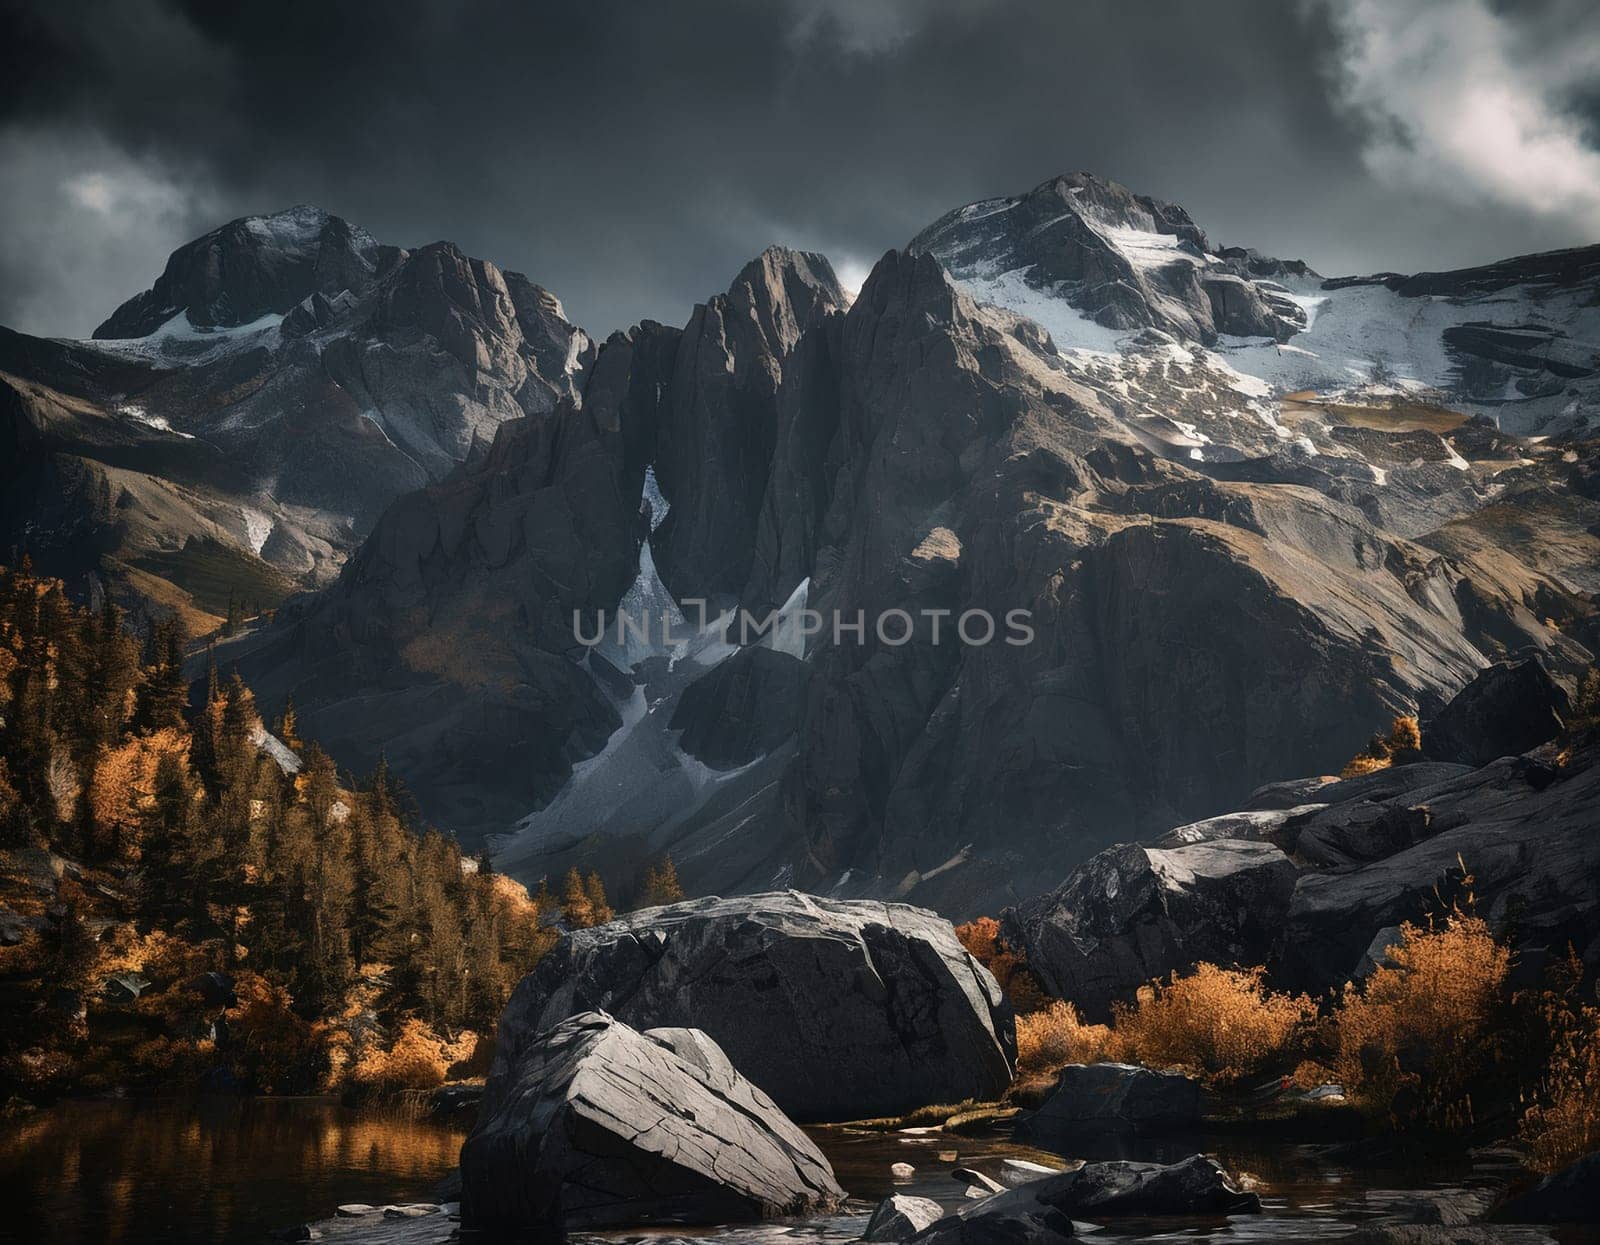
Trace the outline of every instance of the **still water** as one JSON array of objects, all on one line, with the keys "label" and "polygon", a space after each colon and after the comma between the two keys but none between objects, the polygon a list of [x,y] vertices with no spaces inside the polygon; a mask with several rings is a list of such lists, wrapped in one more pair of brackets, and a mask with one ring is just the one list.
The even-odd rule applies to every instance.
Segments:
[{"label": "still water", "polygon": [[456,1163],[464,1133],[434,1124],[359,1113],[325,1100],[215,1097],[188,1101],[69,1101],[19,1119],[0,1120],[0,1241],[52,1245],[236,1245],[262,1245],[268,1230],[329,1216],[339,1202],[421,1200]]},{"label": "still water", "polygon": [[[455,1166],[464,1131],[389,1114],[363,1114],[320,1099],[217,1099],[178,1101],[79,1101],[0,1123],[0,1242],[60,1245],[263,1245],[271,1230],[328,1217],[339,1203],[432,1200],[432,1189]],[[1097,1241],[1319,1241],[1350,1235],[1367,1225],[1407,1218],[1408,1190],[1489,1188],[1500,1183],[1496,1162],[1461,1158],[1406,1165],[1334,1158],[1325,1146],[1276,1138],[1221,1134],[1163,1142],[1135,1142],[1130,1150],[1067,1157],[1124,1157],[1171,1162],[1200,1150],[1212,1154],[1261,1192],[1266,1214],[1211,1221],[1119,1221],[1092,1235]],[[872,1203],[891,1190],[933,1197],[951,1207],[961,1204],[962,1187],[951,1175],[957,1165],[995,1174],[1007,1156],[1059,1164],[1060,1159],[1002,1139],[872,1132],[832,1125],[810,1130],[853,1199],[845,1213],[798,1223],[732,1228],[605,1234],[609,1242],[695,1238],[696,1245],[816,1245],[859,1239]],[[1539,1230],[1514,1230],[1496,1240],[1539,1242],[1553,1239]],[[901,1160],[915,1167],[911,1179],[897,1184],[889,1168]],[[455,1228],[440,1216],[436,1226],[441,1243]],[[1589,1235],[1561,1232],[1557,1241],[1593,1240]]]}]

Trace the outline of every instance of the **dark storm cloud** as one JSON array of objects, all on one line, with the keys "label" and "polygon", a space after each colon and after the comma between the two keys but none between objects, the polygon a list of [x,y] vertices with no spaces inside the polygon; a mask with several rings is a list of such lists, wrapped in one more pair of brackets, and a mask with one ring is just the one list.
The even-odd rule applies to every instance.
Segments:
[{"label": "dark storm cloud", "polygon": [[[946,210],[975,198],[1024,190],[1060,170],[1086,168],[1185,205],[1216,240],[1307,257],[1326,271],[1440,266],[1574,242],[1590,222],[1582,169],[1559,213],[1540,210],[1431,149],[1430,97],[1406,97],[1400,114],[1385,113],[1384,6],[1224,2],[1172,4],[906,0],[522,4],[423,2],[217,5],[128,0],[102,4],[48,4],[9,13],[0,148],[10,189],[0,210],[0,321],[40,332],[82,332],[154,276],[172,246],[232,216],[314,201],[401,245],[446,238],[550,286],[577,320],[598,332],[647,316],[681,322],[691,303],[724,286],[745,260],[772,240],[824,250],[844,266],[860,267]],[[1487,9],[1484,0],[1436,0],[1416,6],[1448,36],[1465,8],[1517,37],[1500,67],[1513,79],[1582,15],[1559,0]],[[1407,177],[1374,156],[1415,149],[1426,176]]]}]

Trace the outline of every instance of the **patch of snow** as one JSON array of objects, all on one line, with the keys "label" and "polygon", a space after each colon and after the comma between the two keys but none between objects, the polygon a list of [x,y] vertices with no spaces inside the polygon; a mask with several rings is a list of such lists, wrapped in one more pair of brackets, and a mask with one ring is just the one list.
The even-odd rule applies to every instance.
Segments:
[{"label": "patch of snow", "polygon": [[241,507],[241,513],[246,529],[246,538],[254,553],[259,557],[266,542],[271,535],[274,528],[274,522],[270,517],[250,507]]},{"label": "patch of snow", "polygon": [[150,413],[143,407],[136,404],[123,404],[115,407],[115,413],[151,429],[175,435],[185,439],[195,439],[193,434],[174,429],[165,416]]},{"label": "patch of snow", "polygon": [[993,275],[962,280],[957,283],[976,301],[997,306],[1034,321],[1048,333],[1059,350],[1084,352],[1101,355],[1116,355],[1126,331],[1106,328],[1072,306],[1057,292],[1033,287],[1025,279],[1032,266]]},{"label": "patch of snow", "polygon": [[665,498],[660,489],[654,470],[653,463],[646,468],[643,487],[643,497],[649,504],[651,509],[650,528],[652,532],[658,529],[670,511],[670,504]]}]

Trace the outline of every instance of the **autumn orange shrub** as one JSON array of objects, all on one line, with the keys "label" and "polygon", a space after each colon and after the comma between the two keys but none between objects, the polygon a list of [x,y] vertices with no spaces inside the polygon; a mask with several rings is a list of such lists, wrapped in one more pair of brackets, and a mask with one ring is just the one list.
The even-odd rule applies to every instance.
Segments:
[{"label": "autumn orange shrub", "polygon": [[1348,986],[1332,1020],[1335,1073],[1348,1094],[1368,1111],[1388,1116],[1395,1125],[1418,1123],[1437,1128],[1459,1127],[1472,1122],[1471,1086],[1491,1068],[1495,1054],[1497,1013],[1510,964],[1510,951],[1496,943],[1484,920],[1457,912],[1431,929],[1408,923],[1402,926],[1399,943],[1387,949],[1388,964],[1379,967],[1364,985]]},{"label": "autumn orange shrub", "polygon": [[452,1066],[471,1058],[478,1044],[478,1034],[466,1030],[453,1040],[441,1036],[420,1018],[409,1018],[403,1022],[389,1047],[371,1049],[357,1061],[350,1071],[350,1080],[357,1087],[367,1090],[390,1091],[404,1089],[432,1089],[442,1084]]},{"label": "autumn orange shrub", "polygon": [[1083,1023],[1072,1003],[1056,1000],[1043,1009],[1018,1016],[1016,1022],[1017,1048],[1017,1071],[1020,1078],[1048,1074],[1068,1064],[1098,1062],[1115,1057],[1116,1036],[1108,1025]]},{"label": "autumn orange shrub", "polygon": [[1265,985],[1263,968],[1226,969],[1204,962],[1184,977],[1175,973],[1168,980],[1142,987],[1133,1005],[1119,1004],[1114,1008],[1114,1031],[1119,1051],[1151,1067],[1179,1066],[1212,1082],[1236,1081],[1288,1060],[1307,1037],[1317,1014],[1311,998],[1275,992]]},{"label": "autumn orange shrub", "polygon": [[1388,735],[1375,735],[1364,749],[1351,759],[1340,773],[1341,778],[1353,778],[1398,764],[1405,764],[1421,758],[1421,737],[1418,719],[1415,715],[1401,715],[1393,718]]},{"label": "autumn orange shrub", "polygon": [[994,918],[982,917],[955,927],[955,933],[965,949],[993,975],[1019,1016],[1046,1008],[1051,1004],[1051,999],[1022,957],[1004,946],[1000,940],[1000,925]]}]

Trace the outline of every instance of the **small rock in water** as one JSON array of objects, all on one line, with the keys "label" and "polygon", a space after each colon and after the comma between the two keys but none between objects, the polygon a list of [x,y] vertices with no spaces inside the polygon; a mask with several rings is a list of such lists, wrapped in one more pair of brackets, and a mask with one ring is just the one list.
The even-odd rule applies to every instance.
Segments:
[{"label": "small rock in water", "polygon": [[890,1171],[896,1181],[909,1181],[915,1175],[915,1168],[911,1164],[904,1162],[897,1162],[891,1165]]},{"label": "small rock in water", "polygon": [[368,1204],[353,1203],[340,1205],[336,1209],[336,1215],[340,1217],[358,1217],[377,1213],[380,1208]]},{"label": "small rock in water", "polygon": [[944,1151],[939,1151],[937,1157],[939,1162],[948,1163],[953,1163],[957,1161],[959,1157],[959,1152],[954,1150],[948,1150]]},{"label": "small rock in water", "polygon": [[1063,1167],[1052,1167],[1030,1161],[1017,1159],[1007,1159],[1002,1162],[999,1178],[1000,1182],[1007,1187],[1014,1188],[1026,1183],[1056,1174],[1067,1169]]},{"label": "small rock in water", "polygon": [[943,1209],[938,1202],[927,1198],[896,1194],[884,1198],[875,1210],[867,1226],[863,1241],[902,1241],[907,1240],[943,1216]]},{"label": "small rock in water", "polygon": [[952,1174],[957,1181],[968,1186],[969,1190],[975,1188],[980,1190],[982,1195],[986,1196],[993,1193],[1004,1191],[1005,1186],[987,1175],[968,1168],[958,1168]]},{"label": "small rock in water", "polygon": [[386,1219],[401,1219],[418,1218],[438,1213],[440,1207],[436,1204],[419,1203],[415,1204],[391,1205],[383,1207],[383,1214]]}]

